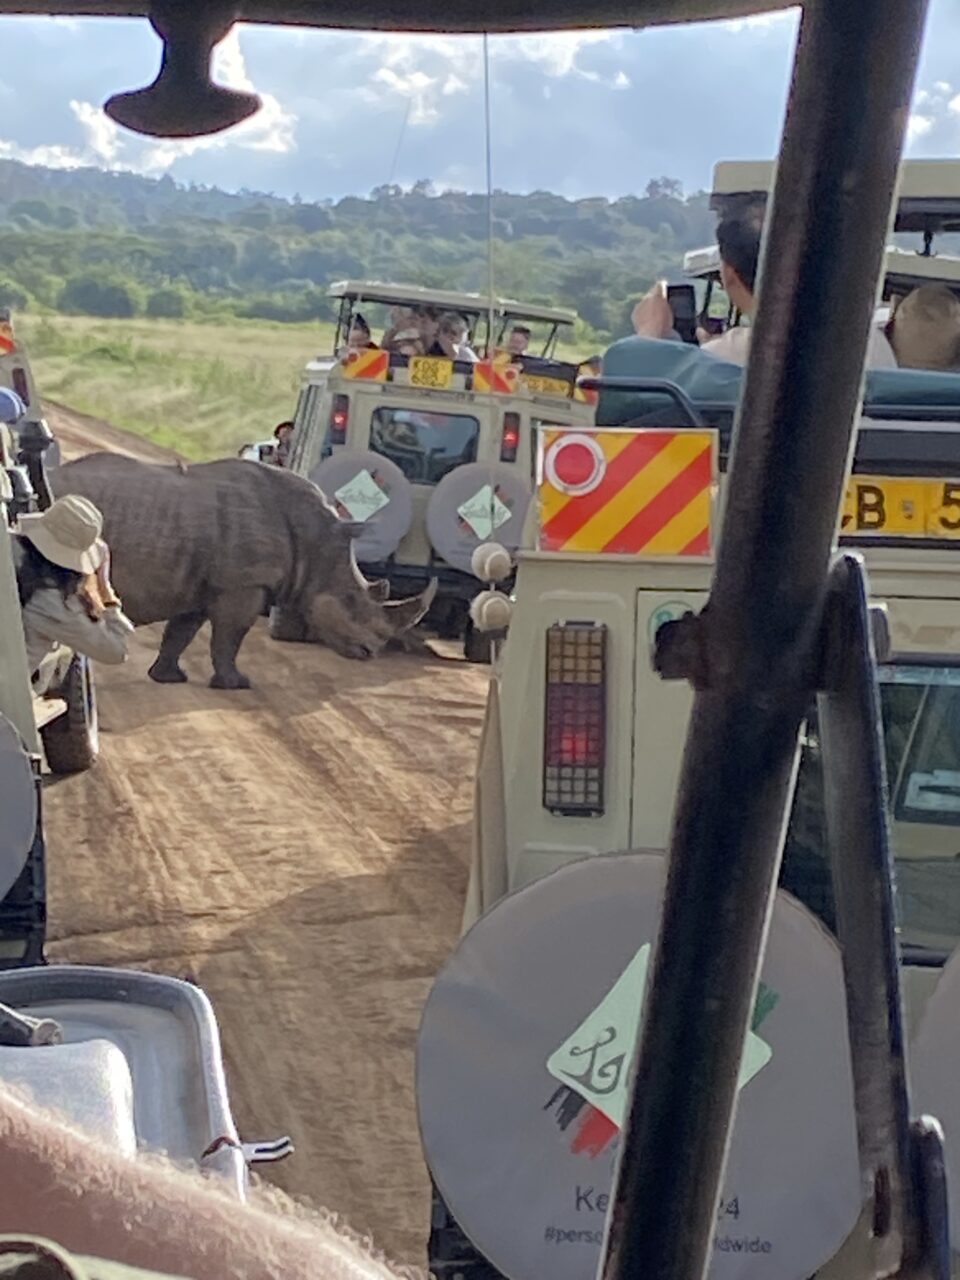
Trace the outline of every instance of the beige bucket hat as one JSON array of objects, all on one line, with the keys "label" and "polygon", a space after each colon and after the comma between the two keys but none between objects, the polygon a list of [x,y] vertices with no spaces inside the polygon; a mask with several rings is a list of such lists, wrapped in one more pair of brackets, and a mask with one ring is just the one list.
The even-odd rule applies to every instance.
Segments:
[{"label": "beige bucket hat", "polygon": [[103,562],[106,549],[102,539],[103,518],[101,512],[92,502],[78,495],[68,495],[57,499],[45,512],[21,514],[16,531],[31,542],[43,556],[59,566],[84,574],[94,573]]}]

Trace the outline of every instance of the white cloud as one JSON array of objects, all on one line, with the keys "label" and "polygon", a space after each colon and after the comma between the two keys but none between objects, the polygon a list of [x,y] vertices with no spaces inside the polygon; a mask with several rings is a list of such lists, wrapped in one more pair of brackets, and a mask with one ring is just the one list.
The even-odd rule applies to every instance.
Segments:
[{"label": "white cloud", "polygon": [[613,86],[615,89],[622,90],[628,89],[631,85],[631,80],[623,70],[619,70],[613,80]]},{"label": "white cloud", "polygon": [[745,30],[776,27],[787,21],[795,21],[798,17],[800,11],[798,5],[794,7],[753,15],[721,22],[717,24],[726,33],[737,35]]},{"label": "white cloud", "polygon": [[932,116],[912,112],[908,120],[907,133],[907,143],[912,143],[930,132],[934,125],[934,120]]},{"label": "white cloud", "polygon": [[[101,108],[87,101],[70,100],[70,111],[82,131],[83,141],[79,146],[60,144],[23,147],[12,141],[0,139],[0,157],[62,169],[92,166],[157,176],[166,172],[180,159],[200,151],[233,148],[263,152],[287,153],[295,150],[296,116],[283,108],[273,95],[261,93],[262,109],[255,115],[230,131],[207,137],[177,140],[152,140],[123,130],[107,116]],[[214,79],[232,88],[252,90],[253,86],[247,73],[237,31],[235,27],[214,53]]]}]

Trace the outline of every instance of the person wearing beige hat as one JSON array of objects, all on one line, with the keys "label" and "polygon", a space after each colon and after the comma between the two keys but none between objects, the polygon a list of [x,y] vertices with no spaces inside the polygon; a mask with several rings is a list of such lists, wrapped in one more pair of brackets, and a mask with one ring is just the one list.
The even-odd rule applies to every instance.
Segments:
[{"label": "person wearing beige hat", "polygon": [[14,531],[14,555],[28,661],[32,675],[50,651],[59,645],[106,664],[119,664],[126,660],[128,638],[133,629],[112,586],[109,575],[109,550],[102,536],[103,518],[98,508],[82,496],[70,495],[56,500],[45,512],[22,514]]}]

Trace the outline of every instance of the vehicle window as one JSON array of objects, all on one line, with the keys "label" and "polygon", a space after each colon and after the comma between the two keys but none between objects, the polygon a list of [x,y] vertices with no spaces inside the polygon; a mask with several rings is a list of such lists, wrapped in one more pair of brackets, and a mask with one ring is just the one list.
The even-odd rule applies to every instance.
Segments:
[{"label": "vehicle window", "polygon": [[436,486],[453,468],[476,461],[480,426],[478,418],[470,416],[381,406],[373,411],[370,430],[370,449],[394,461],[410,482]]},{"label": "vehicle window", "polygon": [[[960,670],[906,664],[881,667],[880,684],[891,814],[891,840],[896,867],[901,938],[904,944],[947,953],[960,941]],[[810,716],[803,741],[798,785],[787,838],[781,884],[820,916],[831,929],[836,926],[822,806],[822,762],[815,710]]]}]

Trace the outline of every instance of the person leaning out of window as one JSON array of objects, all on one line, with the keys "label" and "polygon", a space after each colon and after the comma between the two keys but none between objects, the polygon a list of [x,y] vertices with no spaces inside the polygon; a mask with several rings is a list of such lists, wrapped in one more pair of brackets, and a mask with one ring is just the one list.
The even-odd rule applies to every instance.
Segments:
[{"label": "person leaning out of window", "polygon": [[133,629],[109,580],[110,554],[102,535],[102,515],[95,505],[77,494],[59,498],[44,512],[23,514],[14,530],[13,548],[29,668],[32,677],[51,650],[61,646],[104,664],[120,664],[126,660],[128,639]]}]

